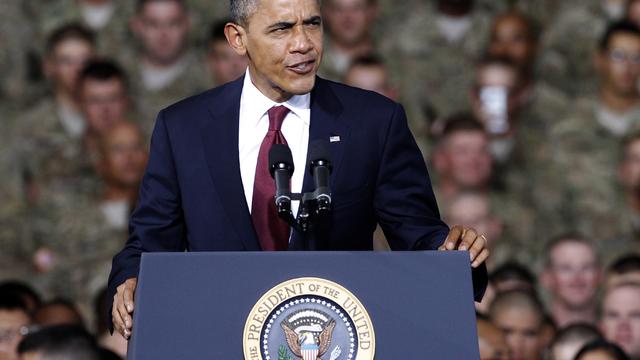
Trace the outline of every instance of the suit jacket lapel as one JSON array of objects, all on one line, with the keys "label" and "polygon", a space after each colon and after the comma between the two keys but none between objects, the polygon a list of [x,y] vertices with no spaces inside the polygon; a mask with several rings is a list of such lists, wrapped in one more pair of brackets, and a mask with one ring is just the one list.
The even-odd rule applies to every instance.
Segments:
[{"label": "suit jacket lapel", "polygon": [[[331,188],[335,189],[335,174],[342,170],[340,167],[344,153],[346,144],[351,130],[346,121],[341,117],[343,110],[342,104],[329,86],[327,81],[317,77],[315,87],[311,95],[311,116],[309,134],[309,144],[318,139],[326,142],[330,150],[332,167],[333,167],[330,183]],[[312,175],[308,166],[310,158],[308,152],[302,191],[303,192],[310,192],[314,190],[314,184]],[[302,238],[296,233],[290,245],[290,250],[299,250],[303,248],[302,243]]]},{"label": "suit jacket lapel", "polygon": [[245,196],[241,177],[238,152],[239,122],[239,114],[240,100],[244,76],[221,89],[222,96],[213,97],[209,107],[209,111],[211,116],[205,124],[201,133],[205,151],[205,156],[211,177],[216,187],[216,191],[236,233],[244,245],[246,250],[253,251],[261,250],[251,219]]}]

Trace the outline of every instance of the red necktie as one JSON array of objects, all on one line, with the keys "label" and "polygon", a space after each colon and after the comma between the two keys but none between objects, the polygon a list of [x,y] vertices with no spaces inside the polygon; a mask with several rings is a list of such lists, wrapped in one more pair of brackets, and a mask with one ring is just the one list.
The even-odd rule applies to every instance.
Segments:
[{"label": "red necktie", "polygon": [[262,249],[266,251],[281,250],[286,250],[288,246],[289,235],[290,231],[289,226],[286,222],[278,217],[274,199],[275,191],[275,183],[269,172],[268,154],[273,144],[288,144],[281,131],[282,124],[286,116],[290,110],[283,106],[275,106],[268,111],[269,121],[269,129],[261,145],[257,163],[253,193],[252,208],[251,214],[253,223],[261,245]]}]

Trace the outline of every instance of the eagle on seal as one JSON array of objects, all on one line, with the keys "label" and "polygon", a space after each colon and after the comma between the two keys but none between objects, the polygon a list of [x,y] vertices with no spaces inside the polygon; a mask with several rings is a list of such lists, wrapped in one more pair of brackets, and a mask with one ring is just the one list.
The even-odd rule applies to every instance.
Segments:
[{"label": "eagle on seal", "polygon": [[321,360],[321,358],[328,350],[330,348],[333,331],[336,325],[335,321],[332,319],[323,330],[318,337],[318,342],[317,344],[312,332],[302,332],[298,334],[286,324],[282,321],[281,326],[285,333],[285,337],[289,347],[293,354],[300,359],[307,360]]}]

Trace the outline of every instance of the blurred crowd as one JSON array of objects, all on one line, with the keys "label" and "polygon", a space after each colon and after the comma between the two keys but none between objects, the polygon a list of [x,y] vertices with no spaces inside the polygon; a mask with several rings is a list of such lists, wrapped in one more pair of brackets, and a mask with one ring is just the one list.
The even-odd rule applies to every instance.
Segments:
[{"label": "blurred crowd", "polygon": [[[492,254],[489,262],[490,288],[477,310],[480,351],[483,359],[640,359],[640,0],[322,0],[326,44],[319,76],[380,93],[401,103],[407,112],[409,124],[427,163],[442,216],[447,223],[472,226],[487,236]],[[0,4],[0,281],[0,359],[33,358],[27,356],[77,350],[83,359],[114,359],[126,357],[126,341],[106,333],[105,287],[113,256],[127,239],[127,225],[146,164],[156,112],[176,101],[241,77],[248,63],[228,46],[223,31],[229,13],[227,0],[9,0]],[[389,249],[382,233],[376,232],[375,249]]]}]

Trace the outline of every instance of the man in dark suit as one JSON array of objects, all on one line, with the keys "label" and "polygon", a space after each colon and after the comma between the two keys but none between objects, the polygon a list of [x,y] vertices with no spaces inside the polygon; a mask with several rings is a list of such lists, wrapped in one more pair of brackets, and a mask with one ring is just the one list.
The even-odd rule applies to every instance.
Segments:
[{"label": "man in dark suit", "polygon": [[379,222],[393,250],[469,250],[476,280],[475,299],[481,298],[486,282],[486,270],[483,263],[488,255],[485,238],[471,229],[455,227],[451,230],[441,221],[424,162],[407,126],[404,111],[400,105],[379,95],[317,78],[316,74],[322,55],[322,26],[318,0],[231,0],[233,22],[226,25],[225,34],[230,44],[240,55],[247,54],[250,61],[244,78],[172,105],[159,113],[153,135],[148,169],[142,182],[138,206],[131,219],[131,234],[124,249],[114,258],[109,284],[114,300],[112,312],[114,328],[128,338],[132,325],[133,300],[141,253],[151,251],[248,251],[296,249],[302,239],[277,217],[273,204],[274,186],[263,159],[273,143],[285,143],[292,149],[296,170],[291,181],[293,192],[312,191],[313,182],[306,168],[308,143],[319,139],[327,142],[333,165],[330,182],[333,193],[333,211],[328,223],[314,234],[319,248],[335,250],[372,250],[372,233]]}]

